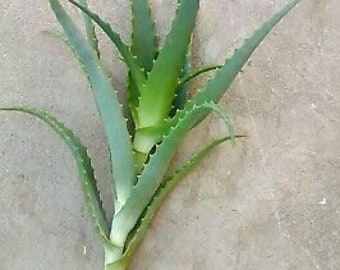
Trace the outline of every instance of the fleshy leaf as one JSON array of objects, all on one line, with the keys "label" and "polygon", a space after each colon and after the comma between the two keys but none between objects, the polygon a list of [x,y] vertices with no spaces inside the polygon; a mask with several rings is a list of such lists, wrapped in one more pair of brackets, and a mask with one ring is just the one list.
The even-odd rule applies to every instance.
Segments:
[{"label": "fleshy leaf", "polygon": [[155,30],[150,8],[148,4],[148,0],[131,0],[132,20],[132,44],[131,49],[132,53],[136,56],[140,65],[144,70],[148,72],[152,69],[153,63],[157,53]]},{"label": "fleshy leaf", "polygon": [[[77,7],[90,17],[93,21],[97,23],[100,28],[105,32],[110,39],[115,45],[123,58],[131,73],[139,89],[140,89],[145,81],[145,77],[143,71],[139,66],[136,58],[132,54],[129,48],[122,40],[119,34],[112,29],[109,23],[104,21],[96,14],[80,4],[73,0],[67,0],[71,3]],[[50,0],[48,1],[54,1]]]},{"label": "fleshy leaf", "polygon": [[162,122],[169,114],[177,85],[179,76],[186,56],[188,46],[194,26],[199,6],[199,0],[182,0],[179,5],[177,12],[170,31],[149,75],[145,85],[141,88],[139,106],[137,109],[138,115],[138,128],[143,128],[153,126]]},{"label": "fleshy leaf", "polygon": [[234,53],[231,58],[227,59],[224,65],[217,73],[214,79],[210,80],[206,87],[203,91],[198,93],[198,94],[194,100],[196,104],[201,104],[207,101],[214,101],[216,104],[222,96],[226,91],[234,80],[237,75],[255,50],[260,44],[263,40],[271,31],[278,22],[295,6],[301,1],[299,0],[294,0],[289,3],[283,7],[280,11],[275,14],[258,29],[246,40],[242,47],[236,49]]},{"label": "fleshy leaf", "polygon": [[[181,168],[177,170],[173,175],[169,177],[162,183],[155,193],[150,202],[139,219],[139,220],[136,226],[129,235],[128,241],[126,243],[126,248],[123,257],[127,257],[131,256],[133,252],[143,237],[153,217],[166,197],[170,194],[172,190],[176,187],[178,183],[186,177],[215,147],[224,142],[232,139],[232,137],[228,136],[220,139],[214,140],[195,153],[191,158],[184,163]],[[236,135],[237,138],[244,137],[243,135]]]},{"label": "fleshy leaf", "polygon": [[130,136],[127,129],[126,122],[123,116],[121,106],[118,102],[116,94],[109,78],[102,70],[95,52],[82,35],[81,32],[67,14],[60,4],[58,0],[49,0],[53,11],[64,30],[70,45],[74,51],[83,67],[92,87],[92,91],[96,101],[98,110],[99,111],[109,144],[115,191],[117,196],[117,200],[115,206],[117,210],[126,202],[127,198],[131,196],[132,187],[135,181],[134,163]]},{"label": "fleshy leaf", "polygon": [[161,143],[157,146],[154,154],[150,156],[150,160],[146,165],[137,183],[134,187],[130,198],[118,213],[115,214],[112,225],[110,238],[113,243],[118,246],[123,246],[127,236],[130,231],[135,225],[138,219],[160,185],[181,140],[186,133],[190,130],[190,123],[195,123],[202,113],[215,109],[216,108],[209,103],[205,103],[199,106],[195,106],[182,117],[175,126],[171,127],[169,134],[164,137]]},{"label": "fleshy leaf", "polygon": [[[154,26],[154,23],[152,19],[151,12],[150,8],[148,4],[148,0],[131,0],[132,22],[132,33],[131,37],[132,41],[131,51],[133,55],[137,57],[138,63],[140,66],[146,73],[151,71],[155,57],[156,59],[157,52],[157,45]],[[128,104],[132,118],[135,124],[137,124],[138,120],[136,108],[138,107],[140,93],[139,92],[139,88],[130,72],[129,71],[128,80],[128,89],[127,93],[128,97]]]},{"label": "fleshy leaf", "polygon": [[[177,111],[176,115],[168,122],[169,127],[173,125],[195,106],[211,101],[218,103],[220,99],[227,90],[239,72],[255,50],[274,27],[288,12],[300,2],[300,0],[294,0],[283,7],[280,11],[275,14],[250,36],[240,48],[235,50],[234,54],[229,58],[226,61],[222,68],[218,70],[215,76],[207,85],[204,90],[199,92],[195,98],[188,102],[183,110]],[[209,115],[210,111],[208,110],[196,119],[196,123],[190,123],[189,127],[193,127]]]},{"label": "fleshy leaf", "polygon": [[0,110],[12,111],[16,111],[28,114],[37,117],[52,128],[68,146],[74,157],[78,170],[79,178],[87,208],[90,215],[96,231],[105,246],[112,246],[112,245],[108,238],[109,236],[109,230],[110,226],[106,218],[105,212],[103,209],[99,192],[97,188],[96,181],[91,163],[91,160],[87,153],[87,149],[81,142],[79,138],[74,135],[72,131],[54,117],[43,111],[37,109],[20,106],[21,107],[16,107],[0,108]]},{"label": "fleshy leaf", "polygon": [[[211,101],[217,103],[226,91],[235,78],[254,51],[259,46],[261,42],[270,32],[277,23],[295,6],[301,1],[299,0],[295,0],[283,7],[279,12],[275,14],[257,30],[254,33],[250,38],[246,40],[243,46],[235,51],[232,57],[227,59],[223,67],[219,69],[214,78],[210,80],[205,89],[197,94],[195,98],[187,102],[183,110],[178,110],[174,116],[168,121],[164,121],[165,117],[161,122],[161,125],[168,125],[168,128],[175,125],[181,119],[195,106]],[[158,137],[144,137],[139,135],[137,130],[135,138],[138,138],[139,141],[144,141],[148,143],[147,147],[143,147],[143,149],[148,148],[149,152],[155,144],[159,143]],[[200,114],[195,123],[191,123],[188,125],[188,129],[193,127],[198,123],[208,116],[211,110],[206,110],[205,113]],[[135,150],[140,151],[141,147],[134,141],[133,146]],[[144,151],[146,157],[148,152]]]}]

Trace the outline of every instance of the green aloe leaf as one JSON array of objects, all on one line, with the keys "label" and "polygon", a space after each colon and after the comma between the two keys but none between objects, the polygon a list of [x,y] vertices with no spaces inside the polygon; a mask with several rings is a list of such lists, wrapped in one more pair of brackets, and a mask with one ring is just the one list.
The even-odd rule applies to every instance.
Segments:
[{"label": "green aloe leaf", "polygon": [[72,131],[54,117],[43,111],[32,108],[20,106],[21,107],[16,107],[0,108],[0,110],[9,111],[15,111],[35,116],[51,127],[67,145],[71,151],[75,159],[78,170],[79,178],[87,208],[90,215],[96,231],[105,246],[111,247],[112,245],[108,238],[109,237],[110,227],[109,222],[107,221],[105,212],[103,209],[99,192],[97,188],[96,181],[91,163],[91,160],[87,153],[87,149],[81,142],[79,138],[74,135]]},{"label": "green aloe leaf", "polygon": [[[90,17],[93,21],[97,23],[99,27],[103,30],[114,44],[120,53],[129,69],[139,89],[140,89],[145,81],[144,71],[139,67],[137,60],[131,52],[129,47],[123,42],[119,34],[112,29],[109,23],[104,21],[96,14],[85,7],[81,5],[77,2],[73,0],[67,0],[71,3],[77,7]],[[48,1],[54,1],[50,0]]]},{"label": "green aloe leaf", "polygon": [[[159,125],[141,129],[139,129],[134,138],[134,143],[135,159],[136,167],[138,172],[142,171],[150,150],[154,145],[162,140],[165,134],[167,134],[172,127],[175,126],[178,120],[171,119],[170,121],[167,121]],[[188,124],[187,129],[188,131],[193,128],[196,124],[213,110],[219,114],[224,121],[229,131],[232,138],[234,138],[234,134],[232,125],[230,119],[225,111],[218,105],[212,102],[206,102],[202,109],[197,114],[195,118],[190,118],[194,121],[192,124]],[[194,109],[192,108],[196,106],[194,103],[193,106],[189,106],[185,110],[179,111],[181,115],[179,116],[184,118],[187,113]],[[191,101],[187,102],[192,105]]]},{"label": "green aloe leaf", "polygon": [[[275,14],[257,30],[254,33],[251,37],[247,39],[242,47],[238,49],[236,49],[232,57],[227,59],[223,67],[219,69],[215,76],[207,85],[204,90],[199,92],[194,99],[187,102],[183,110],[178,110],[175,115],[168,121],[164,118],[158,125],[162,126],[162,130],[167,130],[172,126],[173,126],[191,110],[195,106],[211,101],[217,103],[223,95],[254,51],[260,44],[262,40],[266,37],[278,22],[295,6],[301,1],[299,0],[294,0],[282,8],[279,12]],[[152,148],[158,142],[162,134],[158,134],[158,136],[141,136],[137,130],[133,146],[136,151],[143,152],[145,157]],[[210,114],[211,110],[207,110],[203,113],[200,113],[200,117],[197,116],[196,123],[191,123],[187,126],[189,130]],[[144,142],[144,145],[140,145],[140,142]],[[149,115],[152,112],[147,111]]]},{"label": "green aloe leaf", "polygon": [[150,156],[150,159],[139,178],[137,183],[134,187],[130,198],[118,213],[115,214],[112,224],[110,238],[113,243],[118,246],[123,246],[127,236],[130,231],[135,225],[138,219],[160,185],[175,153],[179,144],[184,136],[191,128],[190,124],[196,122],[201,113],[211,110],[216,110],[220,115],[220,110],[217,110],[214,104],[209,102],[194,107],[182,118],[178,122],[175,126],[171,127],[169,134],[164,137],[161,143],[157,146],[154,154]]},{"label": "green aloe leaf", "polygon": [[[168,122],[169,127],[173,125],[195,106],[211,101],[218,103],[220,99],[227,90],[239,72],[255,50],[274,27],[288,12],[300,2],[300,0],[294,0],[283,7],[280,11],[275,14],[250,36],[240,48],[235,50],[234,54],[226,60],[224,65],[217,72],[215,76],[207,85],[204,90],[199,92],[195,98],[188,102],[183,110],[177,112],[175,116]],[[189,127],[193,127],[198,123],[208,116],[211,111],[208,110],[204,112],[196,119],[196,123],[190,123]]]},{"label": "green aloe leaf", "polygon": [[[146,73],[151,71],[155,57],[156,59],[157,52],[157,43],[155,33],[154,25],[154,21],[152,20],[151,11],[147,0],[131,0],[132,22],[132,33],[131,37],[132,41],[131,50],[132,54],[136,56],[140,66]],[[138,107],[139,99],[140,94],[138,86],[130,72],[129,71],[128,82],[128,103],[130,110],[132,118],[135,124],[138,123],[138,120],[136,108]]]},{"label": "green aloe leaf", "polygon": [[[100,58],[100,53],[98,44],[98,40],[95,32],[95,28],[90,17],[85,14],[83,14],[83,16],[86,32],[88,40],[94,50],[96,51],[98,58]],[[80,4],[85,7],[88,8],[87,0],[79,0]]]},{"label": "green aloe leaf", "polygon": [[87,75],[92,87],[92,91],[96,101],[99,113],[100,113],[108,141],[111,156],[112,170],[116,195],[117,199],[115,207],[119,209],[131,195],[132,187],[135,182],[134,162],[130,137],[127,129],[126,122],[123,116],[120,103],[118,103],[116,93],[112,85],[110,80],[102,70],[95,52],[82,35],[80,31],[67,14],[60,4],[58,0],[49,0],[53,11],[64,30],[70,45],[74,51],[83,67]]},{"label": "green aloe leaf", "polygon": [[[222,138],[214,140],[199,150],[177,170],[175,172],[172,176],[168,177],[164,182],[163,181],[155,193],[148,205],[139,219],[134,229],[130,232],[128,240],[126,244],[126,248],[124,252],[123,259],[132,255],[135,249],[143,237],[153,217],[166,197],[167,197],[180,181],[184,179],[215,147],[224,142],[233,139],[230,135]],[[243,135],[236,135],[235,137],[239,138],[244,137]]]},{"label": "green aloe leaf", "polygon": [[149,75],[145,85],[141,88],[139,106],[137,109],[138,115],[138,128],[143,128],[156,125],[164,121],[168,117],[175,94],[176,87],[178,82],[178,78],[181,72],[194,26],[199,6],[199,0],[182,0],[179,6],[170,31],[166,38],[164,45],[160,51],[158,56]]},{"label": "green aloe leaf", "polygon": [[154,26],[154,22],[151,15],[151,11],[147,0],[131,0],[132,20],[132,42],[131,49],[132,53],[136,56],[140,65],[145,71],[149,72],[152,68],[154,59],[156,58],[157,52],[157,45]]},{"label": "green aloe leaf", "polygon": [[213,101],[217,103],[222,96],[226,91],[234,80],[237,75],[255,50],[260,44],[263,40],[288,12],[300,2],[300,0],[294,0],[289,3],[283,7],[280,11],[275,14],[258,29],[246,40],[242,47],[236,49],[234,53],[231,58],[227,59],[224,65],[217,73],[214,79],[210,80],[206,87],[203,91],[199,92],[195,100],[195,104],[199,104],[203,103],[207,101]]}]

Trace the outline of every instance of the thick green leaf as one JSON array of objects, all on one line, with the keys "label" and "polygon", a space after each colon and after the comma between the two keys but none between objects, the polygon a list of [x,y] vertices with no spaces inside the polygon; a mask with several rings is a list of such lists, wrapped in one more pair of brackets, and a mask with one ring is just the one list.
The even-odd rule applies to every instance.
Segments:
[{"label": "thick green leaf", "polygon": [[104,270],[126,270],[129,262],[126,260],[121,259],[113,263],[105,264],[105,266]]},{"label": "thick green leaf", "polygon": [[[168,121],[163,121],[159,126],[163,127],[159,131],[166,130],[173,126],[191,110],[195,106],[202,104],[202,103],[211,101],[218,102],[219,100],[228,88],[234,79],[253,52],[259,45],[261,42],[271,30],[300,0],[292,1],[259,28],[245,43],[240,49],[236,50],[233,56],[229,59],[227,59],[225,64],[217,73],[214,79],[210,81],[204,91],[202,91],[192,100],[187,102],[184,109],[176,112],[175,116]],[[158,134],[158,136],[148,136],[146,133],[142,134],[137,130],[133,146],[136,151],[142,153],[147,157],[148,153],[156,143],[158,143],[162,134]],[[187,128],[191,128],[208,116],[211,110],[207,110],[199,114],[201,116],[196,119],[196,123],[191,123]]]},{"label": "thick green leaf", "polygon": [[260,44],[263,40],[271,31],[278,22],[295,6],[301,1],[299,0],[294,0],[289,3],[282,8],[279,12],[275,14],[267,21],[246,40],[242,47],[236,49],[234,53],[231,58],[227,59],[224,65],[217,73],[214,79],[210,80],[206,87],[203,91],[198,93],[197,97],[194,99],[195,104],[201,104],[207,101],[213,101],[217,103],[229,87],[234,80],[237,75],[255,50]]},{"label": "thick green leaf", "polygon": [[79,174],[79,178],[87,208],[88,211],[97,233],[100,238],[103,242],[105,246],[112,246],[112,245],[108,238],[109,236],[109,230],[110,226],[106,218],[105,212],[103,209],[93,170],[91,163],[91,160],[87,153],[87,149],[81,142],[79,138],[74,135],[72,131],[54,117],[43,111],[37,109],[19,106],[21,107],[16,107],[0,108],[0,110],[16,111],[32,115],[40,119],[51,127],[67,145],[71,151],[75,159]]},{"label": "thick green leaf", "polygon": [[199,106],[194,106],[175,126],[171,127],[169,134],[164,137],[161,143],[157,146],[154,154],[150,156],[150,160],[146,165],[136,184],[133,189],[132,195],[126,203],[118,213],[116,213],[113,219],[110,238],[113,243],[118,246],[123,246],[128,234],[135,225],[138,219],[160,185],[168,168],[180,142],[184,136],[190,129],[190,124],[195,123],[202,112],[217,109],[212,103],[205,103]]},{"label": "thick green leaf", "polygon": [[117,199],[115,207],[119,209],[131,195],[132,187],[135,182],[134,162],[130,137],[127,129],[126,122],[123,116],[120,103],[118,103],[114,88],[111,84],[110,80],[102,70],[95,52],[82,35],[80,31],[67,14],[60,4],[58,0],[49,0],[52,8],[58,20],[63,27],[69,43],[77,56],[87,75],[91,84],[94,97],[96,101],[98,110],[101,116],[108,141],[111,155],[112,171],[114,178],[114,183]]},{"label": "thick green leaf", "polygon": [[[177,121],[168,121],[156,126],[147,128],[139,129],[135,135],[133,145],[135,153],[135,161],[137,172],[141,172],[148,157],[150,151],[156,143],[160,142],[163,139],[164,135],[168,133],[170,128],[175,125]],[[196,119],[196,125],[199,121],[197,120],[201,119],[207,115],[212,109],[219,114],[226,124],[231,136],[234,137],[233,128],[230,120],[226,112],[216,104],[212,102],[207,102],[204,107],[204,110],[198,111]],[[183,114],[180,115],[184,118],[187,111],[179,111]],[[188,131],[195,126],[188,126]]]},{"label": "thick green leaf", "polygon": [[[180,83],[177,86],[175,92],[175,97],[172,103],[172,107],[170,112],[169,115],[170,118],[174,116],[176,114],[177,110],[179,110],[183,109],[189,97],[189,85],[188,81],[186,82]],[[179,77],[178,80],[180,82],[190,73],[192,59],[192,34],[188,46],[187,51],[183,66]],[[177,4],[179,5],[181,1],[182,0],[177,0]]]},{"label": "thick green leaf", "polygon": [[[112,29],[109,23],[104,21],[96,14],[80,4],[73,0],[67,0],[71,3],[77,7],[90,17],[93,21],[97,23],[100,28],[107,34],[110,39],[115,45],[123,58],[131,73],[139,89],[140,89],[145,81],[145,77],[143,71],[139,66],[136,58],[132,54],[129,48],[122,40],[119,34]],[[50,0],[48,1],[54,1]]]},{"label": "thick green leaf", "polygon": [[140,65],[144,70],[148,72],[152,69],[153,63],[157,53],[157,45],[154,26],[154,22],[152,18],[150,8],[148,4],[148,0],[131,0],[132,20],[132,44],[131,49],[132,53],[136,56]]},{"label": "thick green leaf", "polygon": [[[231,58],[228,58],[222,68],[220,68],[213,79],[209,81],[209,82],[203,91],[199,92],[195,98],[188,102],[183,110],[177,112],[175,116],[168,122],[169,126],[173,125],[195,106],[211,101],[218,103],[220,99],[227,90],[241,69],[248,60],[254,51],[280,20],[295,6],[301,1],[299,0],[294,0],[283,7],[279,12],[275,14],[267,21],[247,39],[241,48],[235,50],[235,51]],[[195,119],[196,123],[189,123],[188,128],[194,127],[198,123],[208,116],[211,111],[208,110],[201,113],[199,118]]]},{"label": "thick green leaf", "polygon": [[[143,237],[153,217],[159,208],[164,199],[166,198],[182,179],[183,179],[201,162],[203,158],[209,154],[215,147],[224,142],[232,139],[232,137],[228,136],[220,139],[217,139],[211,142],[198,151],[188,160],[184,164],[181,168],[177,170],[173,175],[169,177],[163,182],[161,184],[157,190],[146,208],[140,218],[136,226],[129,235],[129,238],[126,244],[126,248],[123,257],[127,257],[131,256],[133,252]],[[238,138],[245,137],[241,135],[237,135]]]},{"label": "thick green leaf", "polygon": [[[86,32],[88,40],[94,50],[96,51],[98,58],[100,58],[100,53],[98,44],[98,40],[96,35],[94,26],[90,17],[85,14],[83,14],[83,16]],[[85,7],[88,8],[87,0],[79,0],[80,4]]]},{"label": "thick green leaf", "polygon": [[145,85],[141,88],[139,106],[137,109],[138,115],[138,128],[143,128],[157,125],[163,122],[167,117],[170,111],[172,103],[174,98],[179,76],[185,59],[190,38],[194,27],[199,5],[199,0],[182,0],[178,8],[175,20],[173,22],[172,27],[158,56],[149,75]]},{"label": "thick green leaf", "polygon": [[[131,0],[132,22],[132,36],[131,34],[132,43],[131,50],[132,54],[136,56],[140,66],[146,73],[151,71],[155,57],[156,58],[157,53],[157,45],[154,26],[154,23],[152,19],[151,12],[150,8],[148,4],[148,0]],[[138,122],[138,120],[136,108],[138,107],[139,99],[140,95],[138,86],[135,81],[133,76],[131,76],[131,72],[129,72],[128,81],[128,103],[133,121],[136,125]]]}]

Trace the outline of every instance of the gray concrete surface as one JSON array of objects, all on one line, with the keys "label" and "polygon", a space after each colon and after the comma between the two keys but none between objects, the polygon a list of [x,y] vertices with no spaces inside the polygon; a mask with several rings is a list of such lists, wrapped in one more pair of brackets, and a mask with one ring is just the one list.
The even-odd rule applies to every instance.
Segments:
[{"label": "gray concrete surface", "polygon": [[[238,132],[249,134],[248,138],[234,146],[222,145],[204,161],[201,167],[183,182],[163,205],[135,256],[130,269],[147,270],[204,270],[208,269],[233,270],[340,270],[339,226],[339,149],[340,27],[340,0],[304,0],[275,30],[260,47],[221,103],[234,118]],[[102,249],[93,234],[86,215],[71,155],[53,132],[39,121],[13,113],[0,113],[0,270],[91,269],[102,269]],[[45,0],[0,0],[0,104],[28,104],[47,109],[71,126],[89,147],[102,188],[109,177],[106,145],[103,133],[87,83],[78,64],[65,46],[46,31],[59,29]],[[257,0],[236,1],[202,0],[195,40],[195,63],[222,63],[225,56],[282,4],[284,0],[265,1]],[[122,0],[91,1],[93,6],[128,37],[128,1]],[[213,115],[194,134],[190,134],[177,158],[177,163],[210,137],[224,132],[224,125]],[[125,80],[125,71],[106,39],[102,36],[106,67],[110,70],[118,89],[122,90]],[[163,34],[168,28],[175,1],[153,0],[160,29]],[[106,206],[110,205],[109,196],[104,192]],[[202,85],[203,80],[198,80],[196,86]]]}]

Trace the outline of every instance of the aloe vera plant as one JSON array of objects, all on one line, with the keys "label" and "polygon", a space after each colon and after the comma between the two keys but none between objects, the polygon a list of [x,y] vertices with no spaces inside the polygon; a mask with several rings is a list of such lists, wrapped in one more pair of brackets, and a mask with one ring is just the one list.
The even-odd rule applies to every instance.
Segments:
[{"label": "aloe vera plant", "polygon": [[[199,6],[199,0],[178,0],[177,10],[171,29],[166,38],[163,46],[158,48],[153,20],[147,0],[131,0],[132,20],[132,30],[131,45],[126,44],[112,26],[89,9],[86,0],[67,0],[82,11],[86,33],[82,33],[58,0],[49,0],[50,5],[65,33],[67,42],[80,62],[89,81],[105,131],[109,148],[112,168],[112,195],[114,199],[114,216],[109,221],[103,208],[87,149],[73,132],[54,117],[44,111],[26,106],[2,107],[1,110],[17,111],[32,115],[42,120],[52,128],[69,147],[75,159],[87,209],[97,234],[104,247],[106,270],[126,269],[133,253],[144,234],[152,218],[162,201],[179,182],[216,146],[225,141],[233,141],[242,135],[235,135],[227,113],[217,104],[256,48],[278,22],[300,1],[296,0],[290,2],[268,20],[245,41],[222,66],[210,66],[195,70],[190,69],[190,52],[191,38]],[[169,166],[184,135],[206,118],[212,112],[216,112],[225,122],[229,134],[204,146],[169,177],[168,174]],[[127,120],[123,117],[122,106],[117,100],[116,91],[109,78],[100,65],[100,52],[94,26],[102,29],[118,50],[128,69],[127,96],[126,104],[134,127],[128,130]],[[192,78],[211,70],[216,70],[216,74],[197,95],[189,98],[188,87]]]}]

